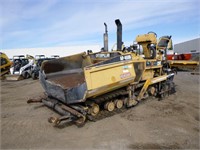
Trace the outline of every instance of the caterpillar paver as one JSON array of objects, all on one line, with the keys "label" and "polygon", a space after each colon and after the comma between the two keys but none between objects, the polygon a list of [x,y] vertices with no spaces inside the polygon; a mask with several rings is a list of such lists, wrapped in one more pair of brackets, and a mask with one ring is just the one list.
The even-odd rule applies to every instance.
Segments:
[{"label": "caterpillar paver", "polygon": [[[61,117],[50,117],[48,121],[57,125],[64,120],[67,122],[72,121],[81,126],[87,119],[95,119],[101,111],[105,111],[110,112],[124,108],[134,106],[144,99],[150,96],[163,97],[167,94],[174,92],[174,86],[173,79],[174,75],[166,65],[163,65],[163,61],[157,58],[158,55],[154,44],[152,47],[152,42],[145,44],[146,48],[144,54],[146,58],[140,56],[137,49],[135,50],[133,46],[123,49],[122,48],[122,25],[119,19],[115,21],[117,28],[117,51],[107,52],[107,43],[105,43],[103,51],[98,53],[90,53],[92,52],[78,54],[44,62],[41,67],[39,79],[46,93],[46,97],[37,100],[29,99],[27,103],[36,102],[41,102],[48,107],[50,107],[61,115]],[[171,37],[168,37],[164,43],[164,49],[165,49]],[[143,44],[141,36],[137,37],[139,44]],[[104,34],[104,42],[107,42],[107,35]],[[150,35],[154,37],[154,34]]]}]

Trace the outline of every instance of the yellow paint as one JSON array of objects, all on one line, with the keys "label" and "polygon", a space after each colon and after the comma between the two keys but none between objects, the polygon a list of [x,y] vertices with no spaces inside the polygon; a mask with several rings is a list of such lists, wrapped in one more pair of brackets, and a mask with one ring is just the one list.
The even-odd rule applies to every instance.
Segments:
[{"label": "yellow paint", "polygon": [[[100,66],[92,67],[88,70],[86,69],[84,70],[86,79],[87,86],[88,90],[90,90],[102,87],[104,86],[108,86],[119,82],[126,79],[131,78],[135,78],[135,72],[132,61],[130,62],[125,62],[127,63],[122,62],[113,64],[104,65]],[[126,70],[128,71],[124,73],[124,70]]]},{"label": "yellow paint", "polygon": [[148,34],[138,35],[136,38],[136,40],[141,46],[142,44],[143,50],[145,57],[150,57],[151,55],[151,53],[148,47],[149,44],[156,44],[157,43],[157,39],[155,35],[155,34],[150,33]]},{"label": "yellow paint", "polygon": [[6,73],[9,72],[10,66],[11,68],[12,63],[9,59],[5,53],[0,53],[1,63],[0,68],[1,72],[1,76],[2,76]]},{"label": "yellow paint", "polygon": [[153,78],[154,74],[154,71],[152,70],[145,70],[142,76],[142,79],[140,80],[145,80]]},{"label": "yellow paint", "polygon": [[157,77],[150,79],[150,78],[146,80],[144,85],[143,86],[143,87],[140,92],[137,98],[138,101],[139,99],[139,101],[143,98],[144,94],[147,90],[149,86],[149,85],[157,83],[162,81],[167,80],[167,75],[164,75]]}]

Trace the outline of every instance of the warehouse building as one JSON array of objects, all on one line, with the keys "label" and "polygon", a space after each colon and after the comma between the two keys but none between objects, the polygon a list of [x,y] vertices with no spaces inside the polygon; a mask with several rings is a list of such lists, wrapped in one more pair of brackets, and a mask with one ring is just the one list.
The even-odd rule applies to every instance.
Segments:
[{"label": "warehouse building", "polygon": [[196,39],[191,40],[180,43],[174,45],[174,52],[177,53],[181,54],[182,53],[191,53],[189,52],[194,53],[199,53],[200,51],[200,38],[196,38]]}]

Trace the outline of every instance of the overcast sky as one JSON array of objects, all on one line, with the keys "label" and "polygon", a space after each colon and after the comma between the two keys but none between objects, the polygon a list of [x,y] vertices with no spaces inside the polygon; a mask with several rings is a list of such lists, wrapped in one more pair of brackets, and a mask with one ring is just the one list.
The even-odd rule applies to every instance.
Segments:
[{"label": "overcast sky", "polygon": [[1,42],[0,49],[23,48],[29,48],[59,46],[88,45],[98,44],[103,46],[103,37],[104,27],[103,23],[106,22],[108,26],[109,42],[109,50],[116,41],[116,26],[114,20],[118,18],[120,19],[123,25],[123,40],[126,46],[129,46],[135,39],[136,35],[146,33],[149,31],[153,31],[157,33],[158,37],[165,35],[172,35],[172,38],[175,44],[181,42],[200,37],[200,0],[0,0],[0,25],[1,33],[0,40]]}]

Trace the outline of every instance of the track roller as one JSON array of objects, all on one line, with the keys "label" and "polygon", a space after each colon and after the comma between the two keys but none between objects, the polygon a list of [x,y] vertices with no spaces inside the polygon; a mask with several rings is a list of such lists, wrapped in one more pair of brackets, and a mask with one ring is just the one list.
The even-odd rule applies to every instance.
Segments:
[{"label": "track roller", "polygon": [[111,112],[112,111],[114,110],[115,106],[114,102],[110,101],[111,102],[106,102],[104,106],[105,109]]},{"label": "track roller", "polygon": [[93,116],[95,116],[99,113],[100,109],[98,104],[94,103],[92,103],[89,108],[88,113],[92,115]]},{"label": "track roller", "polygon": [[123,101],[121,100],[116,100],[114,101],[116,108],[118,108],[119,109],[123,107]]},{"label": "track roller", "polygon": [[61,122],[59,118],[55,117],[50,117],[49,119],[48,117],[48,122],[53,124],[55,126],[59,124]]},{"label": "track roller", "polygon": [[85,115],[84,117],[82,117],[76,120],[75,122],[78,127],[80,127],[84,126],[86,119]]},{"label": "track roller", "polygon": [[156,88],[154,87],[150,87],[149,89],[149,93],[154,96],[156,95]]}]

